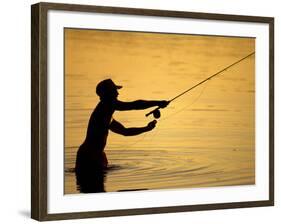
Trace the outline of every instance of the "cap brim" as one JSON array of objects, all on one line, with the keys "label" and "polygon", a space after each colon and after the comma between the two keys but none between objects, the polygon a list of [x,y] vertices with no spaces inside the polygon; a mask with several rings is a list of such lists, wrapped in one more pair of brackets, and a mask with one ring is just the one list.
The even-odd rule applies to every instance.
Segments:
[{"label": "cap brim", "polygon": [[115,85],[117,89],[121,89],[123,87],[121,86]]}]

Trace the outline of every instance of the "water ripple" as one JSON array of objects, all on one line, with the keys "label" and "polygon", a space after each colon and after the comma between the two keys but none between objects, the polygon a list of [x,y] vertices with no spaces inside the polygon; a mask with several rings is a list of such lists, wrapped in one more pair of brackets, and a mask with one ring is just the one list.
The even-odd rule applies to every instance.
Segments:
[{"label": "water ripple", "polygon": [[[152,189],[175,188],[197,187],[212,186],[228,185],[245,184],[254,182],[254,177],[250,176],[244,172],[234,171],[226,167],[223,169],[208,158],[208,154],[204,151],[193,152],[194,150],[190,151],[174,150],[166,151],[168,150],[113,150],[107,152],[110,163],[111,164],[107,172],[105,182],[106,191],[129,191],[135,189]],[[66,171],[66,190],[70,192],[75,192],[74,186],[69,184],[75,179],[73,167],[75,159],[75,154],[71,153],[71,163],[66,164],[65,173]]]}]

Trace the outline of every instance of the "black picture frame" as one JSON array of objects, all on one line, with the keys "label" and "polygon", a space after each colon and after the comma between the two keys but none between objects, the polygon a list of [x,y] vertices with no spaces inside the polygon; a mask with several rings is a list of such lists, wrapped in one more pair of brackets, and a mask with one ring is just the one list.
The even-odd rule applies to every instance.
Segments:
[{"label": "black picture frame", "polygon": [[[174,11],[154,10],[148,9],[126,8],[81,5],[48,3],[39,3],[31,6],[31,38],[32,42],[31,47],[31,57],[32,61],[31,68],[31,75],[32,79],[31,84],[31,123],[32,142],[31,153],[32,157],[31,170],[31,217],[39,221],[101,217],[163,213],[222,209],[267,206],[274,206],[274,18],[268,17],[231,15]],[[125,209],[120,210],[98,211],[80,212],[70,213],[48,214],[47,170],[47,156],[48,152],[47,147],[47,126],[48,122],[47,115],[48,108],[47,91],[47,67],[48,63],[47,56],[47,24],[48,26],[47,14],[49,10],[58,10],[84,12],[88,12],[131,15],[150,16],[154,16],[170,18],[191,18],[209,20],[237,21],[242,22],[264,23],[269,25],[269,103],[269,176],[269,200],[257,201],[248,201],[228,203],[222,203],[197,205],[175,206],[152,208]]]}]

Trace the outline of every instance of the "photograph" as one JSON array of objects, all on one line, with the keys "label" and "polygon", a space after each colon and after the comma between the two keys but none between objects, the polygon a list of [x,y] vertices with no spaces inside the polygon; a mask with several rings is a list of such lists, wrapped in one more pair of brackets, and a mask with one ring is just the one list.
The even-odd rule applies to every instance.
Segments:
[{"label": "photograph", "polygon": [[169,213],[270,206],[274,206],[274,17],[203,12],[161,10],[142,8],[50,3],[33,4],[31,10],[31,185],[31,218],[42,221]]},{"label": "photograph", "polygon": [[256,38],[252,36],[201,35],[190,33],[173,33],[100,29],[91,29],[64,27],[63,43],[64,47],[64,90],[64,194],[161,190],[256,185],[255,169],[255,64]]}]

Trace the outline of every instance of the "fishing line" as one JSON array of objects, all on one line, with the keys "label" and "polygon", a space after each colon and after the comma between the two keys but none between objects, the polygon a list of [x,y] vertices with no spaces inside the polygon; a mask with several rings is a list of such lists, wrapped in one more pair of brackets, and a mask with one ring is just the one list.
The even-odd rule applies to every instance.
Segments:
[{"label": "fishing line", "polygon": [[158,134],[159,130],[161,130],[161,126],[163,122],[164,121],[165,121],[171,117],[174,116],[179,113],[183,111],[187,108],[191,106],[198,101],[200,97],[201,97],[207,86],[206,84],[202,89],[198,96],[189,104],[188,105],[183,107],[183,108],[171,114],[166,117],[165,116],[162,120],[161,118],[161,124],[157,123],[157,130],[155,130],[155,131],[150,139],[145,140],[148,141],[152,141],[157,134]]},{"label": "fishing line", "polygon": [[[252,52],[252,53],[233,63],[221,70],[212,75],[200,82],[186,90],[172,98],[169,102],[170,103],[190,91],[204,83],[210,80],[214,77],[220,74],[225,71],[241,62],[251,56],[255,54],[255,52]],[[189,104],[183,108],[168,116],[161,120],[161,122],[162,122],[175,115],[183,111],[187,108],[191,106],[197,101],[199,100],[207,86],[208,85],[205,85],[201,92],[191,104]],[[150,116],[148,115],[153,114],[156,119],[161,117],[160,112],[159,110],[163,108],[159,107],[157,107],[157,108],[153,110],[146,114],[146,116]],[[147,136],[147,132],[143,134],[143,137],[137,140],[131,144],[124,146],[127,147],[131,147],[135,145],[141,141],[143,141],[146,136]],[[151,141],[159,131],[159,124],[156,125],[158,126],[157,128],[151,137],[148,141]],[[119,146],[122,147],[122,146],[123,145]]]},{"label": "fishing line", "polygon": [[[200,82],[183,92],[171,99],[169,102],[171,102],[175,100],[193,89],[210,80],[214,77],[227,70],[231,67],[238,64],[239,63],[249,57],[255,54],[255,52],[252,52],[252,53],[235,62],[221,70],[209,77]],[[169,115],[163,119],[161,119],[161,122],[165,121],[171,117],[183,111],[187,108],[190,107],[199,100],[205,90],[207,86],[207,84],[206,83],[203,89],[202,89],[200,93],[196,98],[196,99],[191,102],[191,104],[189,104],[183,108],[177,111],[170,115]],[[161,125],[157,124],[157,129],[150,139],[148,139],[148,141],[152,141],[161,128]],[[150,116],[148,115],[153,114],[155,118],[157,118],[154,114],[155,111],[159,111],[160,107],[159,107],[146,114],[146,116]],[[158,118],[160,118],[160,112],[157,113]]]},{"label": "fishing line", "polygon": [[161,118],[161,122],[162,122],[168,119],[173,116],[174,116],[183,111],[187,108],[190,107],[197,102],[204,92],[208,85],[207,83],[202,89],[198,96],[189,104],[185,106],[181,109],[180,109],[177,111],[167,116],[162,119]]},{"label": "fishing line", "polygon": [[[183,95],[197,87],[202,84],[210,80],[214,77],[220,74],[228,69],[233,66],[234,66],[242,61],[255,54],[255,52],[252,52],[252,53],[233,63],[221,70],[212,75],[200,82],[186,90],[172,98],[172,99],[168,101],[170,103]],[[146,114],[145,116],[149,116],[150,114],[154,114],[153,115],[156,119],[160,118],[161,114],[160,113],[160,109],[163,109],[160,106]]]},{"label": "fishing line", "polygon": [[134,146],[141,141],[143,141],[147,135],[148,132],[144,132],[146,133],[143,133],[141,137],[140,137],[130,144],[121,144],[119,145],[118,143],[117,147],[120,148],[124,148],[122,149],[127,148],[132,148],[130,147]]}]

